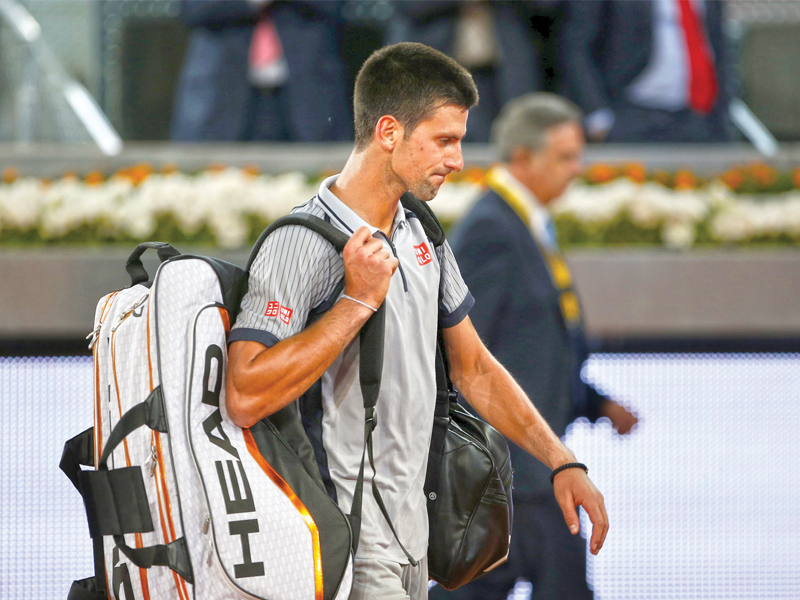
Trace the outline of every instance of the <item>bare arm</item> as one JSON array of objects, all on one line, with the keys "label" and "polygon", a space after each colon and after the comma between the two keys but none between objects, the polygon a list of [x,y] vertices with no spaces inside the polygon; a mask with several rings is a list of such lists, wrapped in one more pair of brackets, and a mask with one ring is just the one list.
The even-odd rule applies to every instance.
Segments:
[{"label": "bare arm", "polygon": [[[337,303],[325,316],[312,326],[268,348],[258,342],[238,341],[230,345],[226,391],[226,409],[232,421],[242,427],[248,427],[283,408],[300,396],[324,373],[373,313],[370,309],[358,303],[345,300]],[[343,252],[345,271],[345,293],[375,308],[380,306],[387,292],[392,275],[398,263],[383,247],[382,242],[372,237],[365,226],[354,233]]]},{"label": "bare arm", "polygon": [[[479,414],[508,438],[552,469],[575,460],[574,454],[564,446],[505,368],[493,357],[480,340],[469,318],[465,318],[460,324],[444,330],[444,337],[450,363],[453,382]],[[597,554],[602,546],[608,529],[608,520],[602,496],[581,469],[568,469],[559,473],[555,479],[555,494],[571,532],[576,535],[580,528],[576,507],[581,504],[587,512],[594,526],[591,541],[591,552]]]}]

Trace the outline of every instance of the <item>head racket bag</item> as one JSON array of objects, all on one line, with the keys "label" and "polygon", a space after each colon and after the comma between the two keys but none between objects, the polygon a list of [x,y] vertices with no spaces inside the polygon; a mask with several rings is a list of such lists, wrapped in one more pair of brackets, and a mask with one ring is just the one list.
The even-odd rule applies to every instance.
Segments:
[{"label": "head racket bag", "polygon": [[[138,246],[126,264],[132,286],[104,296],[97,307],[91,341],[94,358],[94,426],[65,443],[61,466],[83,497],[95,552],[95,577],[73,582],[68,599],[169,600],[258,598],[273,600],[343,600],[351,593],[354,538],[349,519],[327,495],[316,465],[304,459],[311,451],[298,414],[286,411],[249,429],[239,428],[228,419],[225,407],[226,340],[247,282],[246,271],[214,258],[181,255],[169,245],[152,242]],[[333,226],[306,214],[283,219],[268,230],[290,223],[308,226],[326,236]],[[151,283],[140,259],[147,248],[155,248],[162,262]],[[341,250],[345,242],[340,235],[333,240]]]}]

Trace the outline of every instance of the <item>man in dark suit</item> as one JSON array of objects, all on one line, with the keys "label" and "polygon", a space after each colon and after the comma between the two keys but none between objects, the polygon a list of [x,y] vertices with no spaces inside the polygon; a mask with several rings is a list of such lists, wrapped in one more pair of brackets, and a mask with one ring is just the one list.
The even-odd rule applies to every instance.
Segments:
[{"label": "man in dark suit", "polygon": [[171,129],[171,139],[181,141],[292,141],[311,142],[351,139],[352,123],[345,65],[340,53],[340,2],[245,0],[182,0],[181,19],[192,31],[177,89]]},{"label": "man in dark suit", "polygon": [[489,141],[491,124],[504,103],[523,94],[542,89],[540,58],[536,40],[538,34],[531,25],[533,19],[553,19],[552,2],[537,2],[505,1],[479,2],[459,0],[402,0],[394,3],[396,13],[388,27],[389,40],[394,42],[409,41],[424,43],[453,57],[470,71],[479,90],[481,101],[470,113],[470,123],[465,141],[485,143]]},{"label": "man in dark suit", "polygon": [[[477,300],[470,316],[484,343],[519,383],[559,437],[564,435],[567,426],[579,415],[594,421],[605,415],[619,433],[628,433],[637,421],[637,417],[581,379],[580,369],[588,356],[579,303],[572,287],[570,272],[559,251],[552,222],[545,207],[562,193],[570,181],[580,172],[584,143],[578,107],[554,94],[535,93],[518,98],[507,105],[493,125],[492,137],[505,162],[488,172],[489,190],[462,220],[450,241],[464,278]],[[533,583],[533,599],[579,600],[593,597],[586,584],[585,541],[570,534],[552,497],[548,471],[512,444],[512,463],[515,471],[514,528],[508,563],[449,595],[437,589],[430,597],[473,598],[477,600],[504,599],[520,577]]]},{"label": "man in dark suit", "polygon": [[564,94],[575,101],[585,112],[587,136],[594,141],[625,142],[724,142],[730,139],[728,108],[727,51],[723,28],[723,3],[719,0],[653,0],[645,3],[620,0],[566,2],[566,12],[559,38],[562,83]]}]

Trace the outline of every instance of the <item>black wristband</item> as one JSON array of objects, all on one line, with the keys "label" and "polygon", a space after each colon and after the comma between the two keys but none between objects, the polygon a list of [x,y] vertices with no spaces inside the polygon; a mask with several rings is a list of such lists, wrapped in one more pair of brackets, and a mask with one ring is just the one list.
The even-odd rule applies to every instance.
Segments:
[{"label": "black wristband", "polygon": [[588,467],[582,463],[576,462],[564,464],[558,467],[551,472],[550,479],[550,483],[554,485],[554,480],[556,475],[562,471],[571,468],[580,468],[584,470],[588,475]]}]

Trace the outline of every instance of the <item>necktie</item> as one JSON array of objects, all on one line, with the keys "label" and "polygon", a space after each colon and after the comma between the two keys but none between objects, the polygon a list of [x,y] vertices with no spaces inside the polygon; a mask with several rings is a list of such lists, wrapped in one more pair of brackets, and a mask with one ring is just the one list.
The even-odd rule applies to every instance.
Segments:
[{"label": "necktie", "polygon": [[684,31],[688,51],[690,78],[689,101],[691,107],[697,112],[703,114],[708,114],[715,104],[717,96],[717,80],[714,66],[708,42],[698,15],[690,0],[678,0],[680,11],[681,23]]},{"label": "necktie", "polygon": [[276,29],[271,19],[267,16],[263,16],[259,20],[254,30],[250,48],[249,61],[249,78],[255,86],[268,88],[281,86],[288,77],[288,66],[285,59],[281,42]]},{"label": "necktie", "polygon": [[558,250],[558,244],[557,231],[554,222],[552,218],[548,218],[545,227],[550,243],[552,250]]}]

